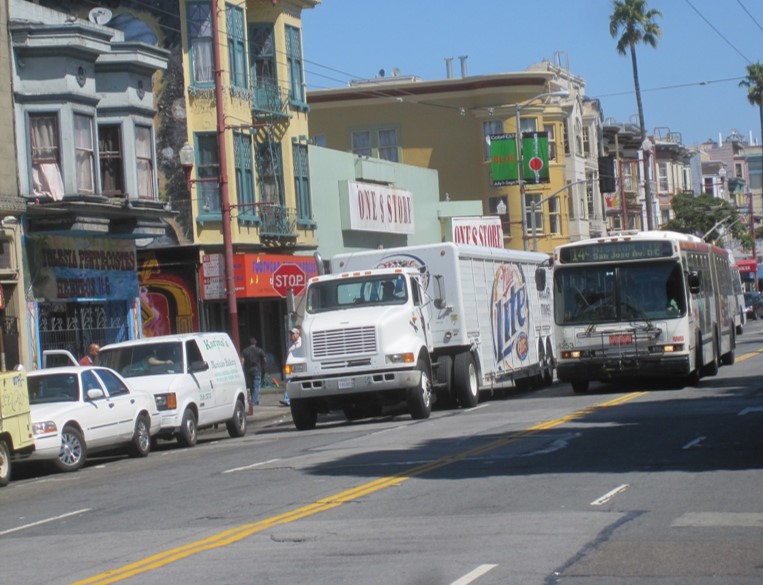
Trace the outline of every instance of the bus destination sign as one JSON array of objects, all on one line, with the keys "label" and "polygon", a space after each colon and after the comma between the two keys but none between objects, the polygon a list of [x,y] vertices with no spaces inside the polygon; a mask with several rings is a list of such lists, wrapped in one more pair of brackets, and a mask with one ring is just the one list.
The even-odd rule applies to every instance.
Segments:
[{"label": "bus destination sign", "polygon": [[560,249],[560,263],[588,263],[655,259],[673,257],[671,241],[661,241],[620,241],[572,246]]}]

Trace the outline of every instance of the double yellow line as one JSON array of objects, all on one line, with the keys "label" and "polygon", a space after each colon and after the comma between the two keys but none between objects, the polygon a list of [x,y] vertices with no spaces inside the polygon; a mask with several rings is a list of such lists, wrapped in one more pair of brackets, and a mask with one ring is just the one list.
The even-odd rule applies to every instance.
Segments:
[{"label": "double yellow line", "polygon": [[583,417],[599,410],[616,406],[643,396],[647,392],[633,392],[609,401],[578,410],[562,417],[532,426],[527,429],[481,446],[414,467],[404,472],[375,480],[319,500],[294,510],[253,523],[248,523],[197,541],[153,555],[142,560],[77,582],[72,585],[105,585],[123,580],[164,566],[195,554],[221,547],[240,541],[253,534],[278,525],[290,523],[337,507],[365,496],[392,486],[396,486],[409,479],[431,471],[502,447],[525,438],[541,431],[550,429]]}]

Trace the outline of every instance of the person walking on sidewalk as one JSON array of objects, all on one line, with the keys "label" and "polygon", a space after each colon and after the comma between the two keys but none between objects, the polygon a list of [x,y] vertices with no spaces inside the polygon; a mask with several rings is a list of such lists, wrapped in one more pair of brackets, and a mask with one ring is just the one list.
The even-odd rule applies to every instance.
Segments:
[{"label": "person walking on sidewalk", "polygon": [[[288,354],[290,355],[297,350],[300,349],[302,345],[302,341],[299,329],[295,327],[290,330],[290,345],[288,349]],[[283,406],[290,406],[290,399],[286,390],[280,403]]]},{"label": "person walking on sidewalk", "polygon": [[265,352],[258,346],[256,337],[250,337],[249,341],[250,345],[243,350],[241,359],[247,387],[251,393],[251,401],[252,405],[256,406],[260,404],[260,392],[262,376],[265,371],[266,363],[266,359]]}]

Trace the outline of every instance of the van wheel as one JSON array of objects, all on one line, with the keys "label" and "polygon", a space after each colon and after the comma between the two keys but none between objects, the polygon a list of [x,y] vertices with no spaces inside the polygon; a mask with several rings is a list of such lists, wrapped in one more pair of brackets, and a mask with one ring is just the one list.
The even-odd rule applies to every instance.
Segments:
[{"label": "van wheel", "polygon": [[456,392],[456,396],[459,403],[462,408],[472,408],[478,405],[479,399],[479,391],[477,379],[477,374],[474,359],[470,352],[464,352],[456,355],[454,364],[453,381]]},{"label": "van wheel", "polygon": [[233,417],[225,423],[230,437],[234,438],[243,437],[246,433],[247,427],[246,412],[246,408],[243,401],[239,399],[236,402]]},{"label": "van wheel", "polygon": [[419,359],[417,367],[420,372],[420,384],[414,388],[409,389],[408,394],[408,406],[411,417],[415,420],[420,420],[429,418],[431,411],[431,382],[428,365],[423,359]]},{"label": "van wheel", "polygon": [[134,433],[129,450],[129,455],[133,457],[146,457],[149,453],[151,449],[150,422],[148,418],[145,414],[140,414],[136,420]]},{"label": "van wheel", "polygon": [[5,440],[0,439],[0,487],[3,487],[9,484],[11,473],[11,469],[10,450]]},{"label": "van wheel", "polygon": [[301,431],[314,429],[317,421],[317,411],[308,399],[296,399],[292,398],[290,401],[290,408],[293,421],[297,430]]},{"label": "van wheel", "polygon": [[192,447],[196,445],[197,441],[197,418],[193,411],[189,407],[184,411],[182,419],[181,427],[177,434],[177,440],[180,446],[185,447]]},{"label": "van wheel", "polygon": [[80,431],[71,425],[68,425],[63,428],[61,435],[61,446],[58,457],[53,461],[53,465],[60,471],[69,472],[78,470],[84,465],[86,458],[87,451],[84,439]]}]

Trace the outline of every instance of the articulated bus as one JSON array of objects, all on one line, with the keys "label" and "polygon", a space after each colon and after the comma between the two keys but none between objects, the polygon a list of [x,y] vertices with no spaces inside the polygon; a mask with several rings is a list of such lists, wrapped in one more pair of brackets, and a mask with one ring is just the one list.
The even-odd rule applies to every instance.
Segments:
[{"label": "articulated bus", "polygon": [[623,232],[610,236],[562,245],[555,249],[553,270],[555,331],[558,379],[571,383],[575,393],[587,392],[591,380],[604,382],[620,379],[674,379],[682,384],[696,385],[702,376],[717,374],[719,365],[732,365],[735,358],[736,333],[734,315],[736,304],[730,255],[727,250],[706,243],[694,236],[666,231]]}]

